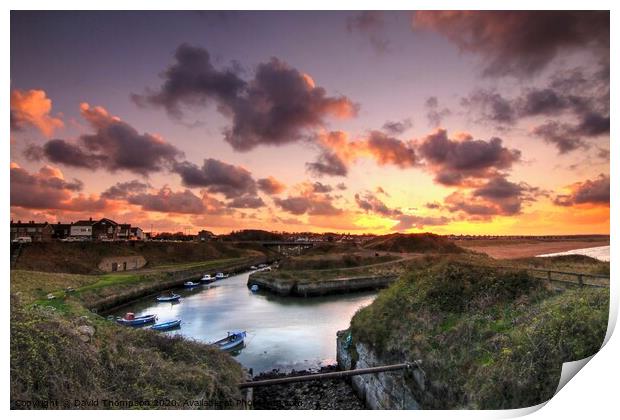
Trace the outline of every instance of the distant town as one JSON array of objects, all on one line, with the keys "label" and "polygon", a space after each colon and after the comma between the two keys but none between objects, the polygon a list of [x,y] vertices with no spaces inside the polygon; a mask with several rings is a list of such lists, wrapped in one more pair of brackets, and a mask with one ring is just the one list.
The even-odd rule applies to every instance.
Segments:
[{"label": "distant town", "polygon": [[[267,231],[254,229],[235,230],[228,234],[217,235],[210,231],[204,229],[194,234],[185,232],[146,232],[140,227],[125,223],[119,223],[108,218],[95,219],[90,218],[69,223],[55,222],[15,221],[11,220],[10,231],[10,238],[13,243],[45,242],[52,241],[71,242],[94,241],[110,242],[115,241],[164,241],[187,242],[226,241],[279,241],[312,242],[339,242],[362,243],[379,235],[373,234],[294,232]],[[558,240],[579,237],[606,236],[610,235],[505,235],[442,235],[453,240],[539,239]]]}]

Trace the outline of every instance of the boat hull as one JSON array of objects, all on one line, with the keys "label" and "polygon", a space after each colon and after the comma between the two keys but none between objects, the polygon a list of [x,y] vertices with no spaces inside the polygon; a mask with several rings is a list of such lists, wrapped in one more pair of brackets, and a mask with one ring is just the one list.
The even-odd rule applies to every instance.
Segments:
[{"label": "boat hull", "polygon": [[174,302],[179,300],[181,296],[176,294],[175,294],[171,296],[161,296],[156,298],[157,301],[160,302]]},{"label": "boat hull", "polygon": [[127,326],[137,327],[145,325],[152,323],[157,319],[157,315],[146,315],[148,316],[137,317],[139,318],[129,319],[121,318],[117,319],[117,323]]},{"label": "boat hull", "polygon": [[229,336],[214,343],[213,344],[221,350],[226,351],[232,350],[242,345],[246,336],[246,332],[245,331],[241,332],[237,332],[229,335]]},{"label": "boat hull", "polygon": [[181,324],[181,320],[174,320],[156,324],[150,327],[151,329],[159,331],[166,331],[174,329],[179,328]]}]

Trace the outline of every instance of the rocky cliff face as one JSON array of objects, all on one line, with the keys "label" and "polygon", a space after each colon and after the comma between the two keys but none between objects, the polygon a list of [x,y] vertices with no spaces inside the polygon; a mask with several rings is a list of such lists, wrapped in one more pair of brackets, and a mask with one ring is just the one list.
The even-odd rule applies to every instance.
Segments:
[{"label": "rocky cliff face", "polygon": [[[419,388],[418,392],[424,390],[425,378],[424,372],[415,366],[409,371],[395,371],[353,376],[352,381],[353,388],[369,409],[408,409],[413,410],[421,408],[410,387],[415,386]],[[337,346],[337,359],[339,367],[343,370],[358,369],[381,366],[395,363],[392,361],[382,360],[367,346],[361,342],[351,343],[349,331],[338,331]]]}]

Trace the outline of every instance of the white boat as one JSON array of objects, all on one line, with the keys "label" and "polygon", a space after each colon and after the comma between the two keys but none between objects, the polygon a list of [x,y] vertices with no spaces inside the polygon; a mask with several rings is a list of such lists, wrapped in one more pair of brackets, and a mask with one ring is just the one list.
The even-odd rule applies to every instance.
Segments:
[{"label": "white boat", "polygon": [[220,349],[224,351],[231,350],[243,344],[244,340],[246,336],[246,331],[236,331],[232,332],[228,332],[227,337],[226,337],[211,344],[216,346]]},{"label": "white boat", "polygon": [[196,282],[188,281],[184,283],[184,285],[185,287],[190,288],[200,285],[200,283]]},{"label": "white boat", "polygon": [[204,283],[210,283],[216,280],[216,279],[209,274],[205,274],[201,279],[201,282]]},{"label": "white boat", "polygon": [[215,278],[219,280],[219,279],[223,279],[228,277],[230,275],[226,274],[222,273],[223,272],[218,272],[215,277]]},{"label": "white boat", "polygon": [[251,270],[256,270],[257,268],[257,267],[253,265],[253,266],[250,267]]}]

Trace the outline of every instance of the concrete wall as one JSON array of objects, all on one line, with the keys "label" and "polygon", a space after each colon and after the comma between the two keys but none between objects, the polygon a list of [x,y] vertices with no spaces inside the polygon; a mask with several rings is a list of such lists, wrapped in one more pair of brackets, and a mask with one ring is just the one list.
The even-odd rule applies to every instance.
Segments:
[{"label": "concrete wall", "polygon": [[119,257],[112,257],[104,258],[98,265],[98,267],[101,271],[108,272],[126,271],[135,270],[141,268],[145,266],[146,262],[145,258],[141,256],[123,256]]},{"label": "concrete wall", "polygon": [[[426,378],[423,371],[415,367],[409,371],[395,371],[353,376],[351,380],[353,388],[369,409],[404,409],[413,410],[421,408],[410,387],[415,386],[419,392],[424,392]],[[383,360],[376,355],[369,347],[359,342],[352,344],[347,339],[349,331],[338,331],[337,346],[337,359],[340,369],[346,370],[367,368],[405,362],[401,360],[399,362]]]}]

